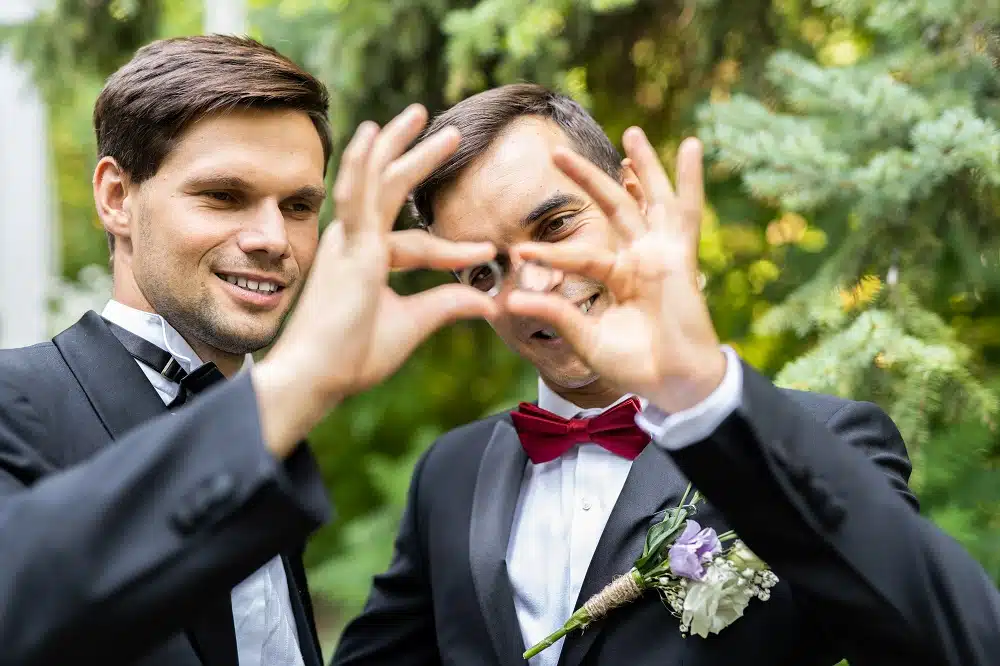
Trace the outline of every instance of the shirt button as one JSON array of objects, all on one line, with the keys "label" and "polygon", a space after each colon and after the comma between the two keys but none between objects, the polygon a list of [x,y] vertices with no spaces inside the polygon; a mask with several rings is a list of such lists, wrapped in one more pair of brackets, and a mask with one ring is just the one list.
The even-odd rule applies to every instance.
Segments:
[{"label": "shirt button", "polygon": [[592,504],[591,503],[588,499],[584,499],[582,503],[582,508],[584,511],[588,511],[592,508]]}]

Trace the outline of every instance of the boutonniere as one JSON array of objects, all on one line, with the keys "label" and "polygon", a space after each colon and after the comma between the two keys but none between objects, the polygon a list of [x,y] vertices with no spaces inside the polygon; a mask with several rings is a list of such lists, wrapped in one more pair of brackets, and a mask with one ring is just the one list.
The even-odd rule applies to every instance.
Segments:
[{"label": "boutonniere", "polygon": [[[665,512],[665,517],[648,531],[643,552],[630,571],[614,580],[577,610],[562,627],[524,653],[525,660],[535,656],[574,630],[583,629],[607,615],[611,610],[639,599],[647,589],[656,590],[667,609],[680,620],[680,632],[685,635],[691,633],[707,638],[709,634],[717,634],[741,617],[751,599],[769,600],[771,588],[778,582],[777,576],[731,531],[718,536],[713,528],[702,528],[692,517],[703,498],[696,490],[688,501],[692,489],[690,484],[678,506]],[[731,542],[727,549],[722,545]]]}]

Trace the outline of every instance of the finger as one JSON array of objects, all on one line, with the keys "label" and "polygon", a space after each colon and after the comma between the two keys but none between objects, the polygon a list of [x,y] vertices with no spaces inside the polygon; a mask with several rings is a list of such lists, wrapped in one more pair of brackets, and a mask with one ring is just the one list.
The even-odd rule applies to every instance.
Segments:
[{"label": "finger", "polygon": [[568,176],[586,190],[608,216],[612,223],[625,238],[631,240],[641,234],[646,227],[646,222],[634,199],[630,196],[623,186],[587,159],[564,147],[558,147],[553,150],[553,160],[556,166]]},{"label": "finger", "polygon": [[333,188],[333,195],[337,217],[345,226],[344,233],[349,233],[357,229],[362,219],[366,184],[366,167],[370,151],[379,127],[374,123],[365,120],[357,129],[342,156]]},{"label": "finger", "polygon": [[370,186],[366,192],[366,210],[371,214],[373,229],[388,231],[402,203],[395,207],[385,206],[382,202],[386,171],[391,162],[405,152],[407,146],[419,135],[427,120],[427,111],[422,105],[413,104],[391,120],[379,134],[370,153],[367,166],[367,176]]},{"label": "finger", "polygon": [[423,140],[409,151],[394,161],[387,167],[383,179],[383,206],[391,209],[386,213],[394,217],[405,201],[407,196],[412,190],[455,152],[460,142],[460,134],[455,127],[446,127]]},{"label": "finger", "polygon": [[536,261],[563,272],[591,278],[601,282],[619,299],[623,299],[627,296],[628,282],[628,273],[620,263],[619,256],[615,253],[588,245],[577,244],[529,243],[515,245],[510,251],[511,257],[516,257],[523,261]]},{"label": "finger", "polygon": [[578,307],[562,296],[554,293],[527,292],[516,290],[507,295],[505,302],[506,311],[516,316],[529,318],[544,322],[553,327],[566,341],[580,357],[586,360],[593,345],[598,317],[588,316],[582,313]]},{"label": "finger", "polygon": [[648,203],[646,216],[651,226],[663,228],[669,221],[671,217],[677,214],[675,196],[672,186],[655,150],[639,127],[631,127],[624,133],[623,142],[627,155],[632,159],[633,167],[646,195]]},{"label": "finger", "polygon": [[452,242],[436,236],[422,230],[407,230],[389,233],[390,267],[399,270],[410,270],[424,268],[450,270],[468,267],[493,259],[496,255],[496,248],[492,243]]},{"label": "finger", "polygon": [[448,284],[402,298],[409,331],[400,336],[401,344],[414,348],[443,326],[460,320],[486,318],[491,319],[498,315],[498,306],[492,298],[474,288],[457,284]]},{"label": "finger", "polygon": [[680,214],[686,229],[697,243],[704,209],[704,189],[703,150],[701,142],[695,138],[688,138],[681,143],[678,154],[678,194]]}]

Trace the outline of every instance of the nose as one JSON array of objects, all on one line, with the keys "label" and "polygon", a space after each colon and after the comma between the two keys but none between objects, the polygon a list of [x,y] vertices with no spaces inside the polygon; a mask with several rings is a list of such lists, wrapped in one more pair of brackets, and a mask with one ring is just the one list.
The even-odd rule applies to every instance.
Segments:
[{"label": "nose", "polygon": [[519,288],[531,291],[556,291],[563,283],[565,274],[562,270],[550,267],[534,262],[528,262],[512,254],[509,267],[509,288]]},{"label": "nose", "polygon": [[252,220],[245,224],[238,237],[238,244],[241,250],[247,254],[260,253],[266,254],[268,259],[275,260],[282,259],[289,255],[290,247],[286,231],[284,215],[278,205],[266,204],[256,211]]}]

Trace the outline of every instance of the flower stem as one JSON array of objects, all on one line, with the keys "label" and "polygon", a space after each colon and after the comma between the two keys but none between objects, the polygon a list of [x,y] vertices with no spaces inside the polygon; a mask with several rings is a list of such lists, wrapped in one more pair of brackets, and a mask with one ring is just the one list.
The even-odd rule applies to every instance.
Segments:
[{"label": "flower stem", "polygon": [[578,609],[562,627],[535,645],[523,654],[523,658],[527,660],[549,647],[574,630],[587,627],[591,622],[601,619],[611,610],[638,599],[642,594],[646,586],[643,575],[633,567],[628,573],[617,578],[598,593],[591,597],[582,607]]},{"label": "flower stem", "polygon": [[592,619],[589,612],[585,607],[580,607],[560,629],[554,632],[525,652],[522,657],[527,660],[553,645],[562,638],[577,629],[584,627],[590,623]]}]

